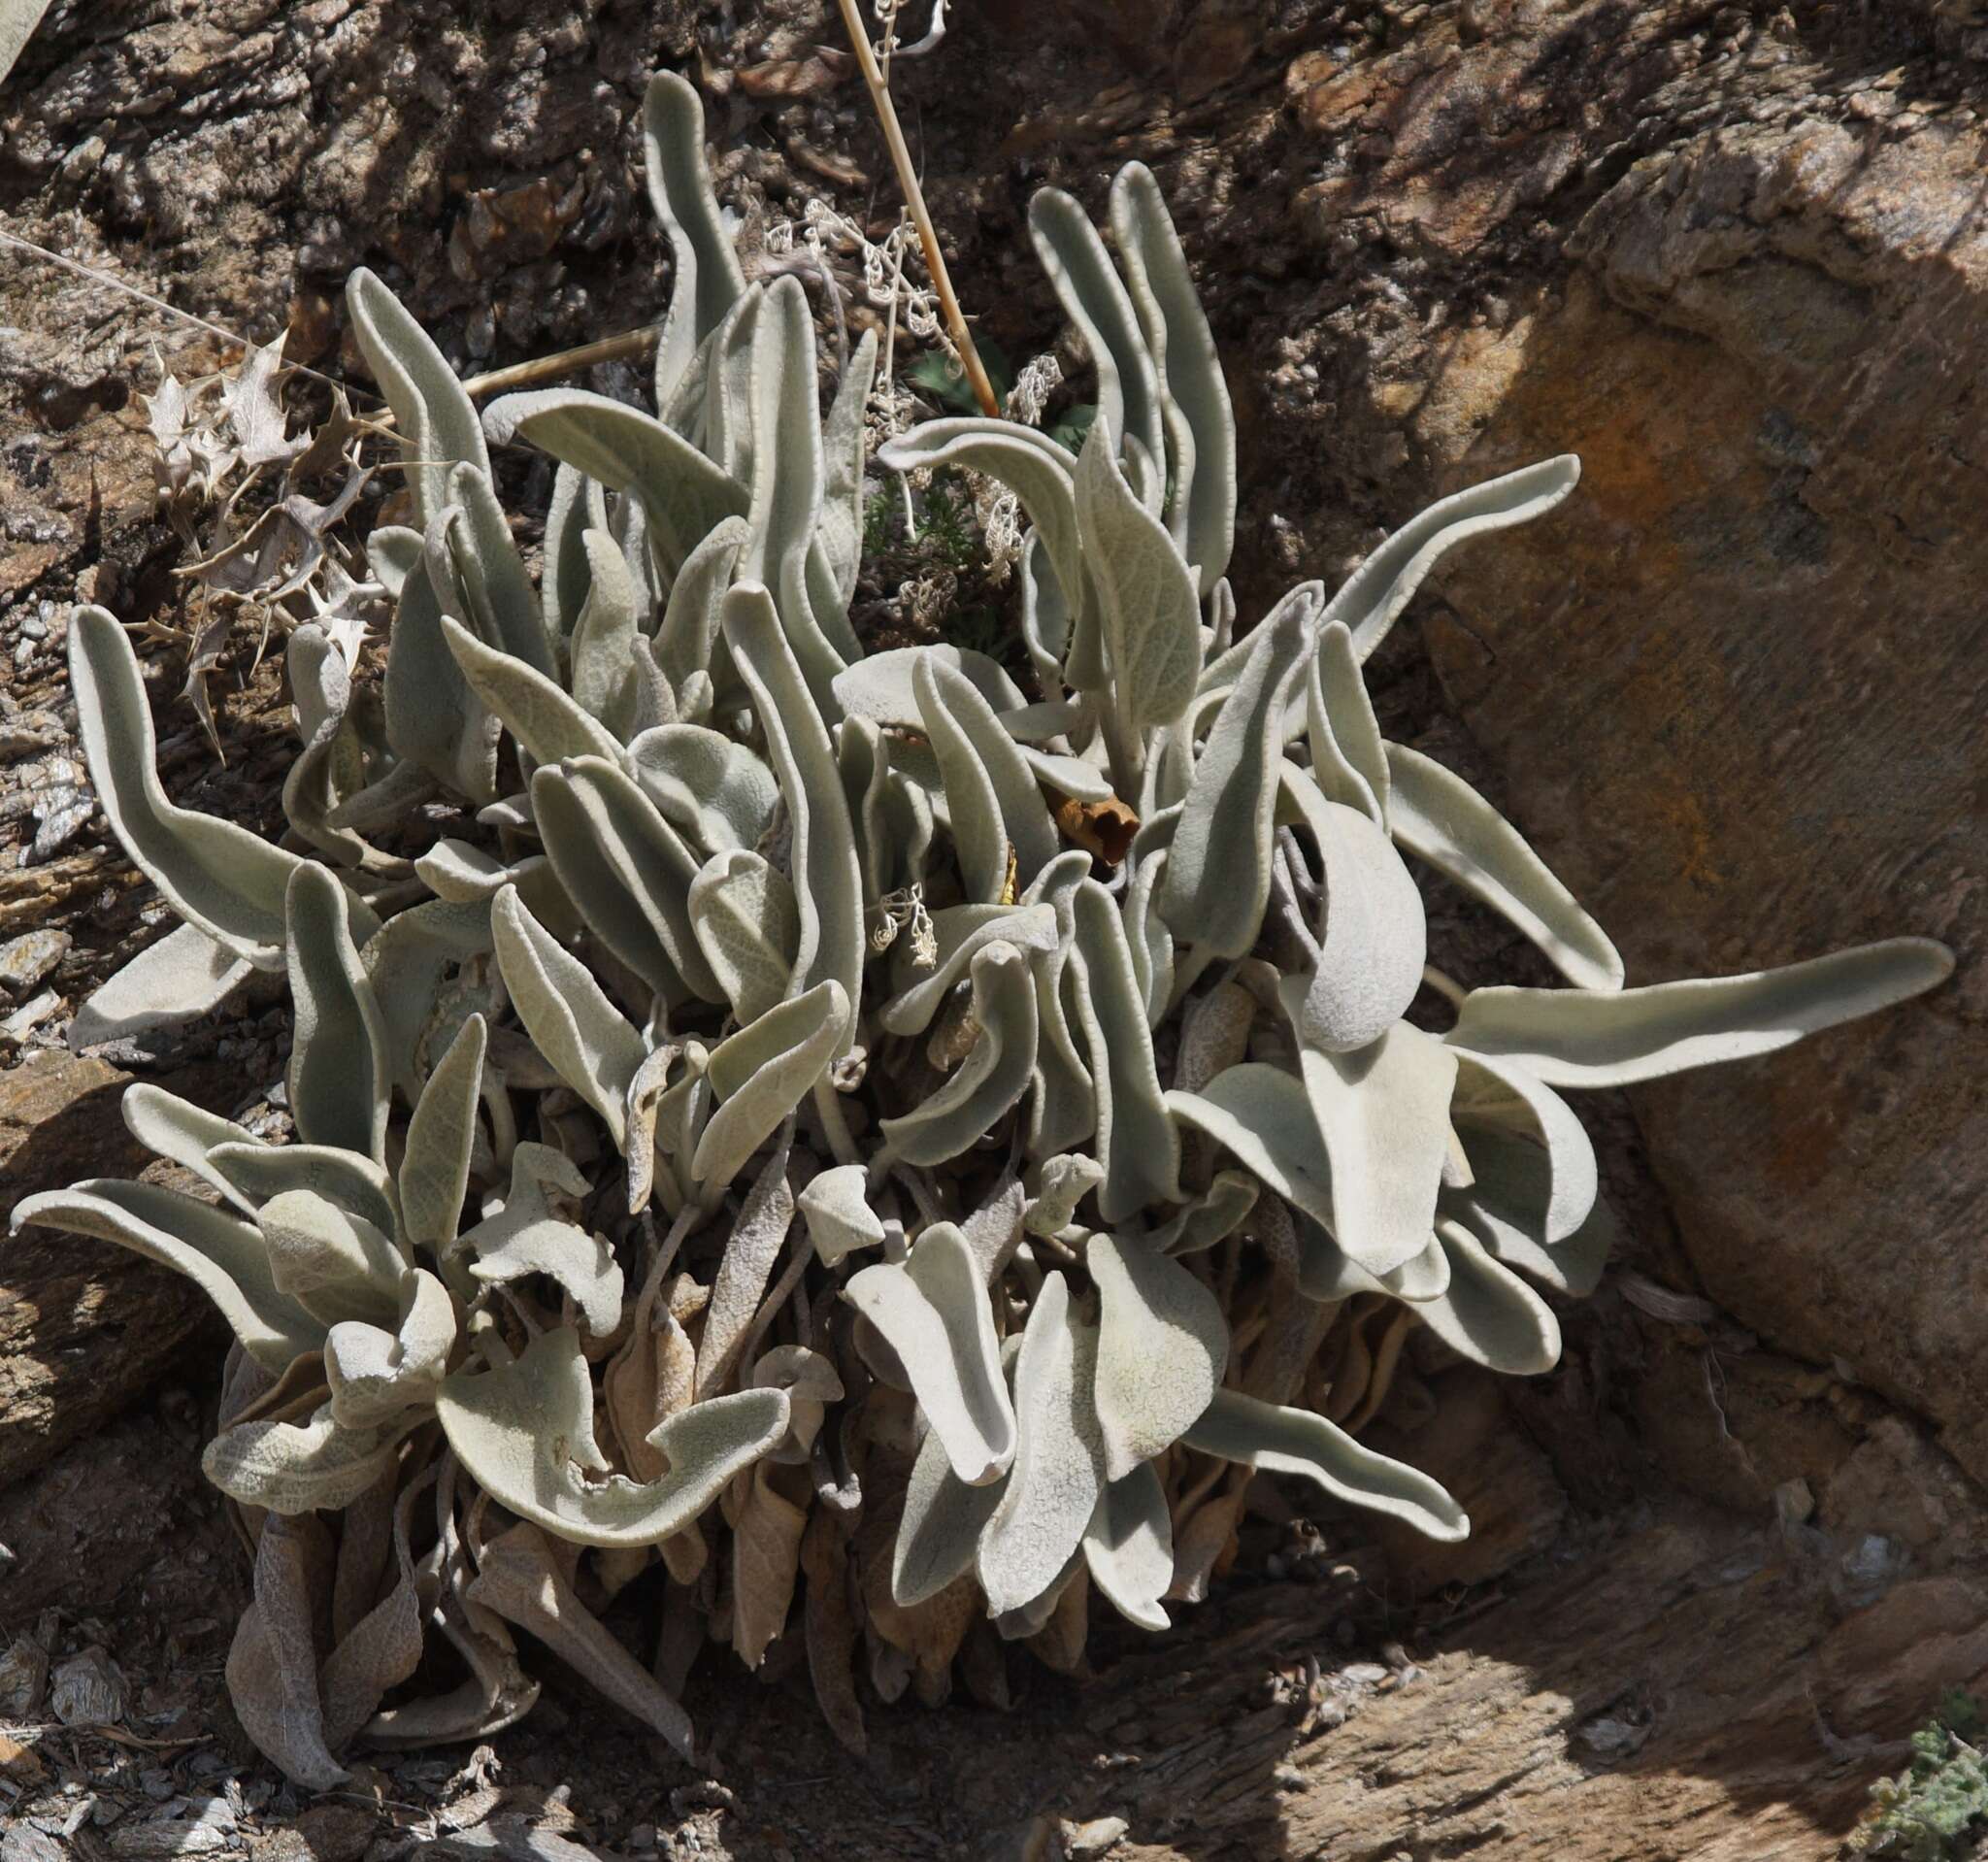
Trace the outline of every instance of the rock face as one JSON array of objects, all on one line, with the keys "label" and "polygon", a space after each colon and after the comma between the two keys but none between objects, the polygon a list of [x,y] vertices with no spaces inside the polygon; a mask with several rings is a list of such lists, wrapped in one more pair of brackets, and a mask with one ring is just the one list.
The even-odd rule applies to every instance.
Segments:
[{"label": "rock face", "polygon": [[[1445,584],[1456,617],[1424,630],[1443,681],[1537,844],[1621,939],[1633,982],[1757,968],[1899,931],[1940,936],[1961,955],[1957,981],[1926,1002],[1764,1062],[1637,1092],[1634,1106],[1694,1268],[1713,1300],[1787,1350],[1832,1365],[1937,1419],[1963,1464],[1988,1477],[1987,1086],[1978,1064],[1988,995],[1988,816],[1980,720],[1988,705],[1987,534],[1972,520],[1988,483],[1971,435],[1988,382],[1988,241],[1975,205],[1988,142],[1970,110],[1923,89],[1927,72],[1834,78],[1808,104],[1680,135],[1642,156],[1567,229],[1565,271],[1512,296],[1506,323],[1439,341],[1409,428],[1438,490],[1564,449],[1586,462],[1581,494],[1537,534],[1461,561]],[[1548,40],[1515,9],[1504,37],[1451,50],[1416,81],[1502,104],[1520,94]],[[1492,206],[1384,173],[1370,185],[1469,249]],[[1536,130],[1509,163],[1516,187],[1557,141]],[[1396,88],[1406,131],[1433,109]]]}]

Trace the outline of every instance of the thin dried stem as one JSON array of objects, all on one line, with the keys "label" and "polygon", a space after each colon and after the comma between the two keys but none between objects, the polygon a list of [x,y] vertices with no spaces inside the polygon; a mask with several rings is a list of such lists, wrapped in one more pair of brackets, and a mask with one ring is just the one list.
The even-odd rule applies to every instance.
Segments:
[{"label": "thin dried stem", "polygon": [[949,338],[955,347],[981,410],[989,417],[999,417],[1000,406],[961,312],[886,82],[857,10],[856,0],[839,0],[845,24],[873,101],[903,191],[914,220],[928,271],[945,317]]},{"label": "thin dried stem", "polygon": [[[654,349],[662,325],[655,323],[464,380],[460,385],[472,399],[565,378],[602,362],[638,358]],[[392,427],[395,417],[389,410],[368,421],[372,426]]]}]

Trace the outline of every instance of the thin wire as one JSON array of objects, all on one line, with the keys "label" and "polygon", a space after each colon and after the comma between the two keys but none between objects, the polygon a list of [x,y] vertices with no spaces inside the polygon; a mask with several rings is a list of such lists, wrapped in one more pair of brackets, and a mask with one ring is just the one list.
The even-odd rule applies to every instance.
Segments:
[{"label": "thin wire", "polygon": [[[245,337],[115,277],[0,228],[0,243],[38,256],[85,279],[120,292],[173,317],[249,350],[260,347]],[[286,362],[285,367],[292,372],[308,376],[353,396],[385,407],[383,398],[302,364]]]}]

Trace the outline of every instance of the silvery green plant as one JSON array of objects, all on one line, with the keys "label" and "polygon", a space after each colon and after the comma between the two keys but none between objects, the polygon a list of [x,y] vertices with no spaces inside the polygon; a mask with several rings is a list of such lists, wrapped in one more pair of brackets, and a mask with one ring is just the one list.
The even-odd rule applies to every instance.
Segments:
[{"label": "silvery green plant", "polygon": [[[160,788],[138,663],[109,613],[78,609],[69,647],[83,744],[111,825],[183,922],[84,1007],[84,1042],[208,1010],[251,969],[286,974],[296,1008],[282,1145],[141,1083],[123,1101],[130,1128],[209,1192],[108,1180],[27,1198],[14,1217],[118,1241],[199,1280],[236,1334],[208,1468],[254,1546],[254,1593],[227,1667],[249,1734],[299,1783],[336,1783],[348,1746],[476,1738],[517,1718],[537,1694],[513,1639],[522,1626],[687,1753],[680,1679],[706,1638],[756,1667],[779,1634],[804,1634],[816,1691],[842,1738],[862,1746],[859,1673],[881,1699],[944,1697],[958,1654],[1019,1639],[1059,1666],[1081,1661],[1090,1594],[1158,1629],[1230,1551],[1253,1470],[1452,1540],[1469,1521],[1437,1481],[1359,1442],[1417,1325],[1441,1352],[1518,1376],[1547,1370],[1561,1343],[1548,1294],[1591,1291],[1610,1245],[1592,1147],[1562,1095],[1759,1054],[1934,986],[1951,967],[1940,946],[1900,939],[1761,974],[1628,988],[1616,948],[1508,822],[1455,776],[1379,733],[1361,668],[1446,550],[1557,506],[1578,474],[1560,458],[1448,498],[1386,541],[1336,595],[1307,582],[1236,638],[1234,425],[1209,333],[1152,177],[1130,166],[1110,191],[1112,252],[1067,195],[1040,194],[1030,223],[1049,277],[1095,361],[1099,416],[1079,454],[1018,423],[941,419],[889,444],[885,469],[965,468],[1011,485],[1030,516],[1021,619],[1036,693],[987,656],[943,646],[865,654],[847,620],[861,533],[869,338],[825,400],[801,286],[745,282],[707,183],[696,95],[664,76],[646,100],[651,190],[677,262],[651,413],[566,388],[510,397],[478,416],[434,346],[373,276],[350,281],[351,322],[397,417],[417,523],[370,540],[396,611],[377,689],[308,625],[287,649],[299,735],[282,845],[173,806]],[[1565,986],[1424,988],[1426,926],[1410,859],[1453,879],[1539,945]],[[541,447],[561,462],[535,588],[493,487],[492,446]],[[600,1611],[638,1579],[658,1613],[653,1663],[605,1629]]]}]

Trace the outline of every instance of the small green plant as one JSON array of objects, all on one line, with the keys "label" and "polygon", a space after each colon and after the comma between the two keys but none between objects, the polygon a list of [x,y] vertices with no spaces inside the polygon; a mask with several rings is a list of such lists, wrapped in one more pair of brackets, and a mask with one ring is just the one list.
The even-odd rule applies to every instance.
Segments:
[{"label": "small green plant", "polygon": [[[1065,1670],[1081,1662],[1093,1595],[1148,1629],[1208,1590],[1260,1471],[1452,1541],[1470,1521],[1437,1480],[1361,1443],[1410,1327],[1496,1372],[1543,1372],[1561,1349],[1549,1292],[1591,1291],[1613,1235],[1589,1139],[1561,1095],[1758,1055],[1935,986],[1952,967],[1941,946],[1902,938],[1759,974],[1629,988],[1612,941],[1483,797],[1377,727],[1361,667],[1446,550],[1556,507],[1578,473],[1559,458],[1447,498],[1390,537],[1335,595],[1307,582],[1234,638],[1235,428],[1209,331],[1153,177],[1133,165],[1111,188],[1112,253],[1073,199],[1045,190],[1030,213],[1039,253],[1095,365],[1098,413],[1076,452],[1033,426],[978,416],[934,420],[880,449],[885,470],[976,473],[1008,485],[1033,524],[1015,566],[1033,699],[989,652],[955,644],[865,652],[847,617],[865,535],[863,419],[878,346],[866,337],[822,407],[812,318],[798,280],[746,283],[708,186],[696,93],[665,75],[646,105],[651,191],[677,258],[651,413],[570,388],[510,395],[480,417],[428,336],[370,273],[348,286],[353,328],[394,411],[417,523],[373,533],[370,567],[394,605],[382,687],[362,691],[322,627],[299,626],[287,648],[299,737],[281,846],[166,799],[137,658],[113,615],[77,609],[68,640],[80,729],[106,817],[183,922],[84,1006],[81,1042],[211,1010],[252,970],[286,975],[296,1009],[282,1145],[141,1082],[122,1101],[131,1130],[213,1194],[108,1179],[25,1197],[13,1218],[116,1241],[195,1279],[235,1332],[208,1470],[255,1546],[253,1594],[226,1668],[244,1727],[294,1780],[335,1785],[349,1746],[475,1739],[517,1719],[538,1695],[514,1635],[523,1628],[688,1754],[680,1679],[705,1640],[756,1670],[779,1636],[801,1635],[823,1712],[860,1749],[862,1696],[938,1700],[1015,1640]],[[1452,1017],[1424,998],[1426,923],[1409,857],[1462,883],[1541,947],[1565,987],[1439,986]],[[560,460],[535,589],[494,491],[490,447],[537,446]],[[639,1583],[658,1628],[656,1662],[610,1634],[601,1612]]]},{"label": "small green plant", "polygon": [[1988,1766],[1979,1747],[1984,1719],[1978,1704],[1964,1690],[1951,1691],[1933,1721],[1911,1737],[1912,1758],[1905,1771],[1872,1787],[1872,1809],[1854,1837],[1856,1854],[1869,1857],[1896,1858],[1898,1862],[1966,1862],[1977,1855],[1988,1831]]}]

